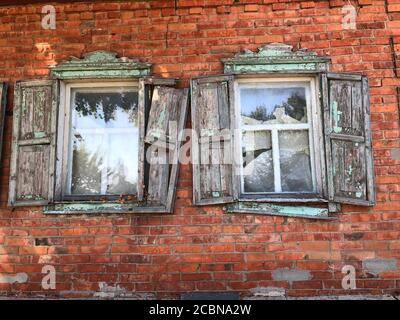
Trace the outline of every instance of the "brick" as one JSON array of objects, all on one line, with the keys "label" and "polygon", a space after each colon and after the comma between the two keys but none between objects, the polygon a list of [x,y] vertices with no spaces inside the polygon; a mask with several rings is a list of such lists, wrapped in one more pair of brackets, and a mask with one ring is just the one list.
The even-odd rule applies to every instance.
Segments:
[{"label": "brick", "polygon": [[247,4],[246,6],[245,4],[244,11],[247,12],[255,12],[259,10],[259,6],[256,4]]},{"label": "brick", "polygon": [[[235,290],[247,297],[255,287],[286,287],[286,294],[293,297],[340,294],[353,294],[341,288],[341,268],[346,264],[354,265],[360,278],[355,294],[392,293],[400,284],[400,273],[394,270],[382,272],[375,278],[363,278],[362,262],[367,259],[399,259],[400,163],[392,153],[400,147],[399,111],[397,90],[400,84],[394,68],[400,66],[400,0],[387,1],[388,16],[382,3],[377,4],[372,0],[358,0],[357,30],[342,30],[341,8],[347,0],[295,1],[263,0],[230,1],[200,0],[119,2],[115,0],[104,3],[64,3],[57,7],[57,30],[42,30],[40,24],[41,5],[11,6],[0,9],[0,45],[2,80],[10,84],[6,116],[0,179],[2,186],[0,220],[0,273],[26,272],[30,275],[27,284],[0,284],[0,295],[37,296],[49,298],[92,297],[99,289],[99,281],[113,287],[117,282],[125,290],[136,294],[155,292],[158,298],[179,298],[178,292]],[[141,215],[46,216],[39,208],[24,207],[12,210],[6,206],[12,130],[13,88],[15,81],[49,77],[48,65],[95,50],[111,50],[122,56],[152,63],[152,74],[159,76],[179,78],[179,88],[187,87],[191,77],[223,73],[221,59],[232,57],[243,49],[254,50],[270,42],[286,42],[297,48],[307,48],[332,58],[332,72],[359,72],[369,76],[377,202],[373,207],[343,205],[341,213],[334,214],[335,220],[324,221],[243,214],[225,215],[222,205],[195,207],[192,202],[192,173],[190,164],[181,165],[174,213],[170,215],[149,214]],[[40,286],[42,265],[54,262],[60,283],[55,291],[44,291]],[[311,280],[292,282],[271,280],[271,274],[278,269],[309,271]]]}]

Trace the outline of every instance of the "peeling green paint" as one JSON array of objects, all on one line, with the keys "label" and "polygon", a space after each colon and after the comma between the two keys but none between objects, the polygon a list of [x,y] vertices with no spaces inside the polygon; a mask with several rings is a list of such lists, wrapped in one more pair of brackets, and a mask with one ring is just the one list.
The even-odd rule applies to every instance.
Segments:
[{"label": "peeling green paint", "polygon": [[227,64],[226,69],[227,73],[259,73],[266,72],[289,71],[317,71],[317,67],[315,63],[289,63],[281,64],[283,63],[277,64],[262,64],[258,63],[254,64],[246,63],[238,63],[231,65]]},{"label": "peeling green paint", "polygon": [[333,129],[335,133],[341,133],[343,128],[338,125],[340,122],[342,114],[342,112],[338,110],[338,105],[337,101],[333,101],[332,103],[332,107],[331,107],[333,119],[334,122]]},{"label": "peeling green paint", "polygon": [[212,196],[213,198],[217,198],[221,196],[221,193],[219,192],[214,191],[213,193],[212,191]]},{"label": "peeling green paint", "polygon": [[50,66],[52,77],[58,79],[73,79],[96,78],[120,78],[139,77],[149,75],[150,73],[151,64],[142,62],[135,59],[121,58],[117,58],[116,53],[105,51],[97,51],[87,54],[81,59],[73,57],[68,61],[63,62],[57,65]]},{"label": "peeling green paint", "polygon": [[361,198],[362,196],[362,192],[356,192],[356,196],[357,198]]},{"label": "peeling green paint", "polygon": [[272,43],[259,48],[257,53],[249,50],[239,53],[232,58],[222,60],[224,64],[224,72],[234,74],[253,73],[299,71],[326,71],[329,58],[324,56],[319,56],[315,53],[305,49],[294,51],[292,46],[280,43]]},{"label": "peeling green paint", "polygon": [[293,206],[272,204],[268,203],[248,202],[243,201],[238,203],[229,204],[225,207],[227,212],[232,213],[251,213],[271,215],[279,215],[286,216],[301,217],[323,219],[329,219],[329,212],[328,208],[324,208],[304,206]]},{"label": "peeling green paint", "polygon": [[47,135],[45,132],[34,132],[34,138],[37,139],[45,138]]},{"label": "peeling green paint", "polygon": [[351,178],[353,170],[351,163],[348,167],[347,173]]},{"label": "peeling green paint", "polygon": [[165,106],[162,111],[160,113],[157,120],[157,125],[158,127],[161,126],[164,121],[166,117],[166,113]]},{"label": "peeling green paint", "polygon": [[18,200],[44,200],[44,198],[42,196],[30,194],[26,194],[28,195],[20,195],[18,198]]},{"label": "peeling green paint", "polygon": [[[167,212],[166,208],[162,207],[155,207],[145,206],[140,203],[127,203],[105,202],[72,202],[68,203],[61,203],[49,205],[44,207],[44,214],[76,214],[115,213],[124,213],[147,212],[163,212]],[[166,211],[162,211],[163,208]]]}]

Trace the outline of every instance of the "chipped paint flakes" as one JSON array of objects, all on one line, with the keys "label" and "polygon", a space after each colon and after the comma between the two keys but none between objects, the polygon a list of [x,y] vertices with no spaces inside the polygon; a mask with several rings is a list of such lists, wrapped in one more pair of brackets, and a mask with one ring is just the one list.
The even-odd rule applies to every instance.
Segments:
[{"label": "chipped paint flakes", "polygon": [[101,298],[113,298],[117,297],[126,292],[126,289],[122,288],[119,285],[113,286],[106,285],[108,284],[104,282],[99,282],[99,290],[101,290],[95,293],[94,292],[94,297]]},{"label": "chipped paint flakes", "polygon": [[286,293],[286,291],[284,288],[274,287],[257,287],[250,290],[253,296],[256,297],[285,297]]}]

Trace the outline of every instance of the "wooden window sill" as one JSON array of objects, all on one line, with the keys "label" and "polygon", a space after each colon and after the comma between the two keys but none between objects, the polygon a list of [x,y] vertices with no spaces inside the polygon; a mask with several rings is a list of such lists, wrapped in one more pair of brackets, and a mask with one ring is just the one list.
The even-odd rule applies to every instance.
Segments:
[{"label": "wooden window sill", "polygon": [[329,210],[326,206],[324,207],[311,206],[299,205],[288,205],[269,203],[262,203],[254,201],[253,202],[247,201],[241,201],[225,205],[225,211],[228,213],[236,213],[255,214],[277,216],[283,216],[304,218],[317,219],[332,220],[337,219],[329,216]]},{"label": "wooden window sill", "polygon": [[165,206],[144,206],[137,203],[126,203],[104,202],[65,202],[63,203],[57,203],[45,206],[43,210],[44,214],[112,214],[116,213],[120,214],[129,213],[170,213]]}]

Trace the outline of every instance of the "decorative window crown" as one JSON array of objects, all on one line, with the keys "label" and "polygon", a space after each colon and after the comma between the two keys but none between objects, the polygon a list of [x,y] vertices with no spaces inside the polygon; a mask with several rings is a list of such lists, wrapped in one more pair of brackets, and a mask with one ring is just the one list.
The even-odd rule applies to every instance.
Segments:
[{"label": "decorative window crown", "polygon": [[328,71],[328,64],[331,58],[324,56],[319,56],[314,52],[309,51],[306,49],[301,49],[297,51],[293,51],[293,47],[289,45],[280,43],[273,43],[262,46],[258,49],[258,53],[247,49],[237,54],[232,58],[222,60],[224,64],[224,72],[231,74],[254,73],[279,72],[313,72]]},{"label": "decorative window crown", "polygon": [[151,63],[140,62],[138,59],[131,59],[124,57],[118,58],[116,53],[105,51],[95,51],[84,55],[82,59],[73,57],[68,61],[61,62],[60,64],[50,66],[52,77],[58,79],[77,79],[100,78],[106,79],[119,78],[125,78],[146,76],[150,74]]}]

